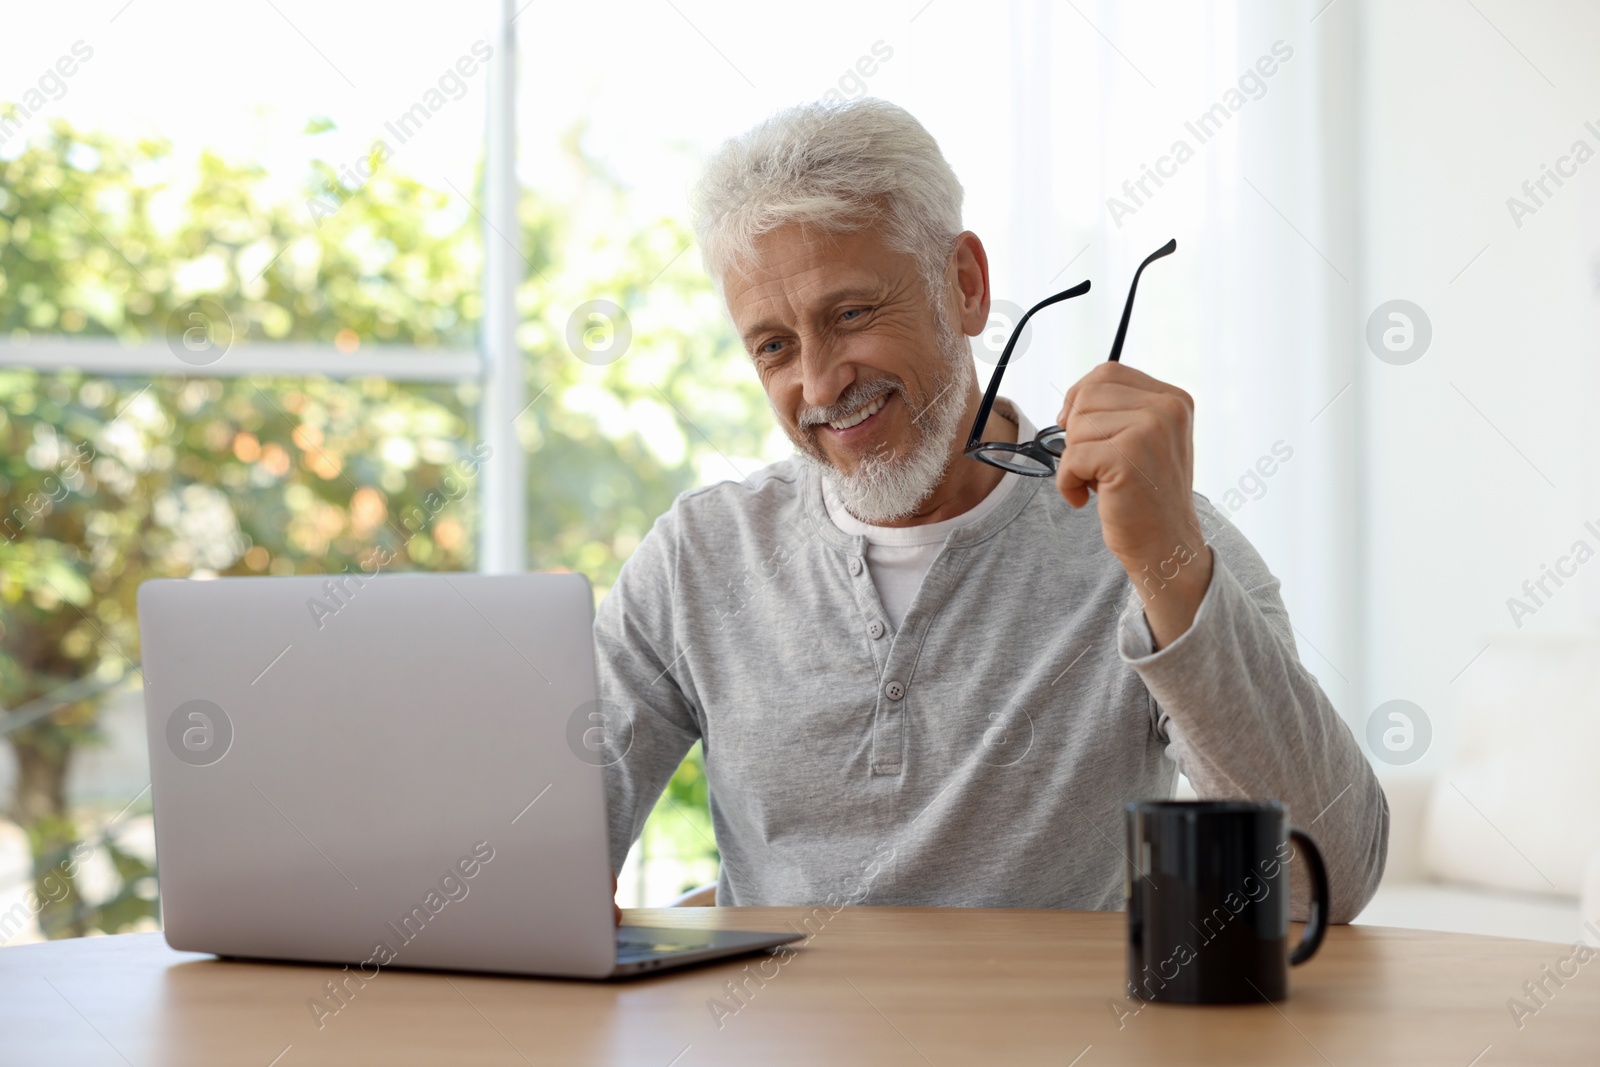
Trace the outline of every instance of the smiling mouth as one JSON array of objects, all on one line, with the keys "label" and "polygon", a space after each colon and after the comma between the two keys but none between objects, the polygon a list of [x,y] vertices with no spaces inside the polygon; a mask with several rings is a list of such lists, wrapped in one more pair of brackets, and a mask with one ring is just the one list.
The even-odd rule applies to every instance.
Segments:
[{"label": "smiling mouth", "polygon": [[840,432],[849,430],[861,424],[871,418],[884,408],[891,394],[887,392],[882,394],[850,415],[838,420],[827,423],[830,428]]}]

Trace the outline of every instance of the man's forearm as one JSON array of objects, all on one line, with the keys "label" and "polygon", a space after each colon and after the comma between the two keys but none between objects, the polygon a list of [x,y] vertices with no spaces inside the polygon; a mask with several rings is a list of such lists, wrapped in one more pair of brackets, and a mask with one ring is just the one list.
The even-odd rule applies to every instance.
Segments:
[{"label": "man's forearm", "polygon": [[1166,648],[1188,631],[1204,599],[1212,578],[1214,559],[1211,548],[1196,538],[1197,544],[1180,543],[1163,559],[1147,562],[1135,568],[1127,568],[1143,606],[1144,613],[1153,638],[1155,651]]},{"label": "man's forearm", "polygon": [[[1220,559],[1214,562],[1210,588],[1190,627],[1176,641],[1149,655],[1130,659],[1162,710],[1176,761],[1202,796],[1278,799],[1289,805],[1293,821],[1317,838],[1329,866],[1333,921],[1349,921],[1367,903],[1382,873],[1388,830],[1387,806],[1377,781],[1353,737],[1317,683],[1295,656],[1285,620],[1270,621],[1265,611],[1282,612],[1275,592],[1250,595]],[[1307,902],[1297,893],[1293,913],[1303,916]]]}]

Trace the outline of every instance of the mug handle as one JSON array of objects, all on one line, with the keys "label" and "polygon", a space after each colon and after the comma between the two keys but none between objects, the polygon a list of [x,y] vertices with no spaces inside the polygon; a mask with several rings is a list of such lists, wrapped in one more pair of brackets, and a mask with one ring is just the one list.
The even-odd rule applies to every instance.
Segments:
[{"label": "mug handle", "polygon": [[1298,965],[1310,959],[1320,947],[1326,933],[1329,904],[1329,890],[1325,864],[1315,841],[1303,830],[1291,827],[1289,834],[1291,841],[1298,843],[1307,859],[1311,883],[1312,897],[1308,922],[1300,940],[1289,957],[1290,965]]}]

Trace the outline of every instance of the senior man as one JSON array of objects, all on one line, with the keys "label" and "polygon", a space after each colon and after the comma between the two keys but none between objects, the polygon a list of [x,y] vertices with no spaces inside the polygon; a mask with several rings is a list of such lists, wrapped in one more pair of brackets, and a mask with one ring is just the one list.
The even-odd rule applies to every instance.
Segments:
[{"label": "senior man", "polygon": [[[1389,814],[1380,786],[1347,727],[1299,660],[1276,580],[1246,539],[1192,487],[1192,402],[1185,392],[1120,363],[1100,364],[1067,392],[1059,418],[1068,439],[1054,485],[994,468],[962,454],[982,398],[966,338],[985,329],[991,298],[985,246],[961,225],[962,188],[931,135],[901,107],[873,99],[784,110],[718,150],[695,193],[696,229],[704,258],[779,422],[799,452],[748,477],[683,493],[643,540],[596,615],[601,692],[617,753],[606,771],[614,874],[669,779],[696,739],[702,742],[721,868],[715,899],[723,905],[869,904],[1114,909],[1124,901],[1123,804],[1172,796],[1181,770],[1203,798],[1279,798],[1319,840],[1328,865],[1332,921],[1351,920],[1371,897],[1384,866]],[[1001,396],[982,430],[984,441],[1026,442],[1037,430],[1017,406]],[[1305,886],[1294,878],[1292,912],[1305,915]]]}]

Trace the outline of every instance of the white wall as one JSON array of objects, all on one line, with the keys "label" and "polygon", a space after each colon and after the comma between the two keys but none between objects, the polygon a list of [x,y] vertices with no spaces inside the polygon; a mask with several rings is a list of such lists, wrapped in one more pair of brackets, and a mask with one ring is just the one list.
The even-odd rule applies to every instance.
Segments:
[{"label": "white wall", "polygon": [[[1384,300],[1403,297],[1421,305],[1433,323],[1433,345],[1418,362],[1389,366],[1360,348],[1365,554],[1364,582],[1368,707],[1395,697],[1413,700],[1434,720],[1434,748],[1415,769],[1434,767],[1453,747],[1449,707],[1514,626],[1505,601],[1582,536],[1600,551],[1600,537],[1583,529],[1586,519],[1600,527],[1593,435],[1597,405],[1596,346],[1600,318],[1600,157],[1588,163],[1518,228],[1505,202],[1581,138],[1600,153],[1600,4],[1431,0],[1362,4],[1359,311],[1363,317]],[[1520,628],[1523,635],[1593,632],[1600,610],[1600,560],[1586,566]]]}]

